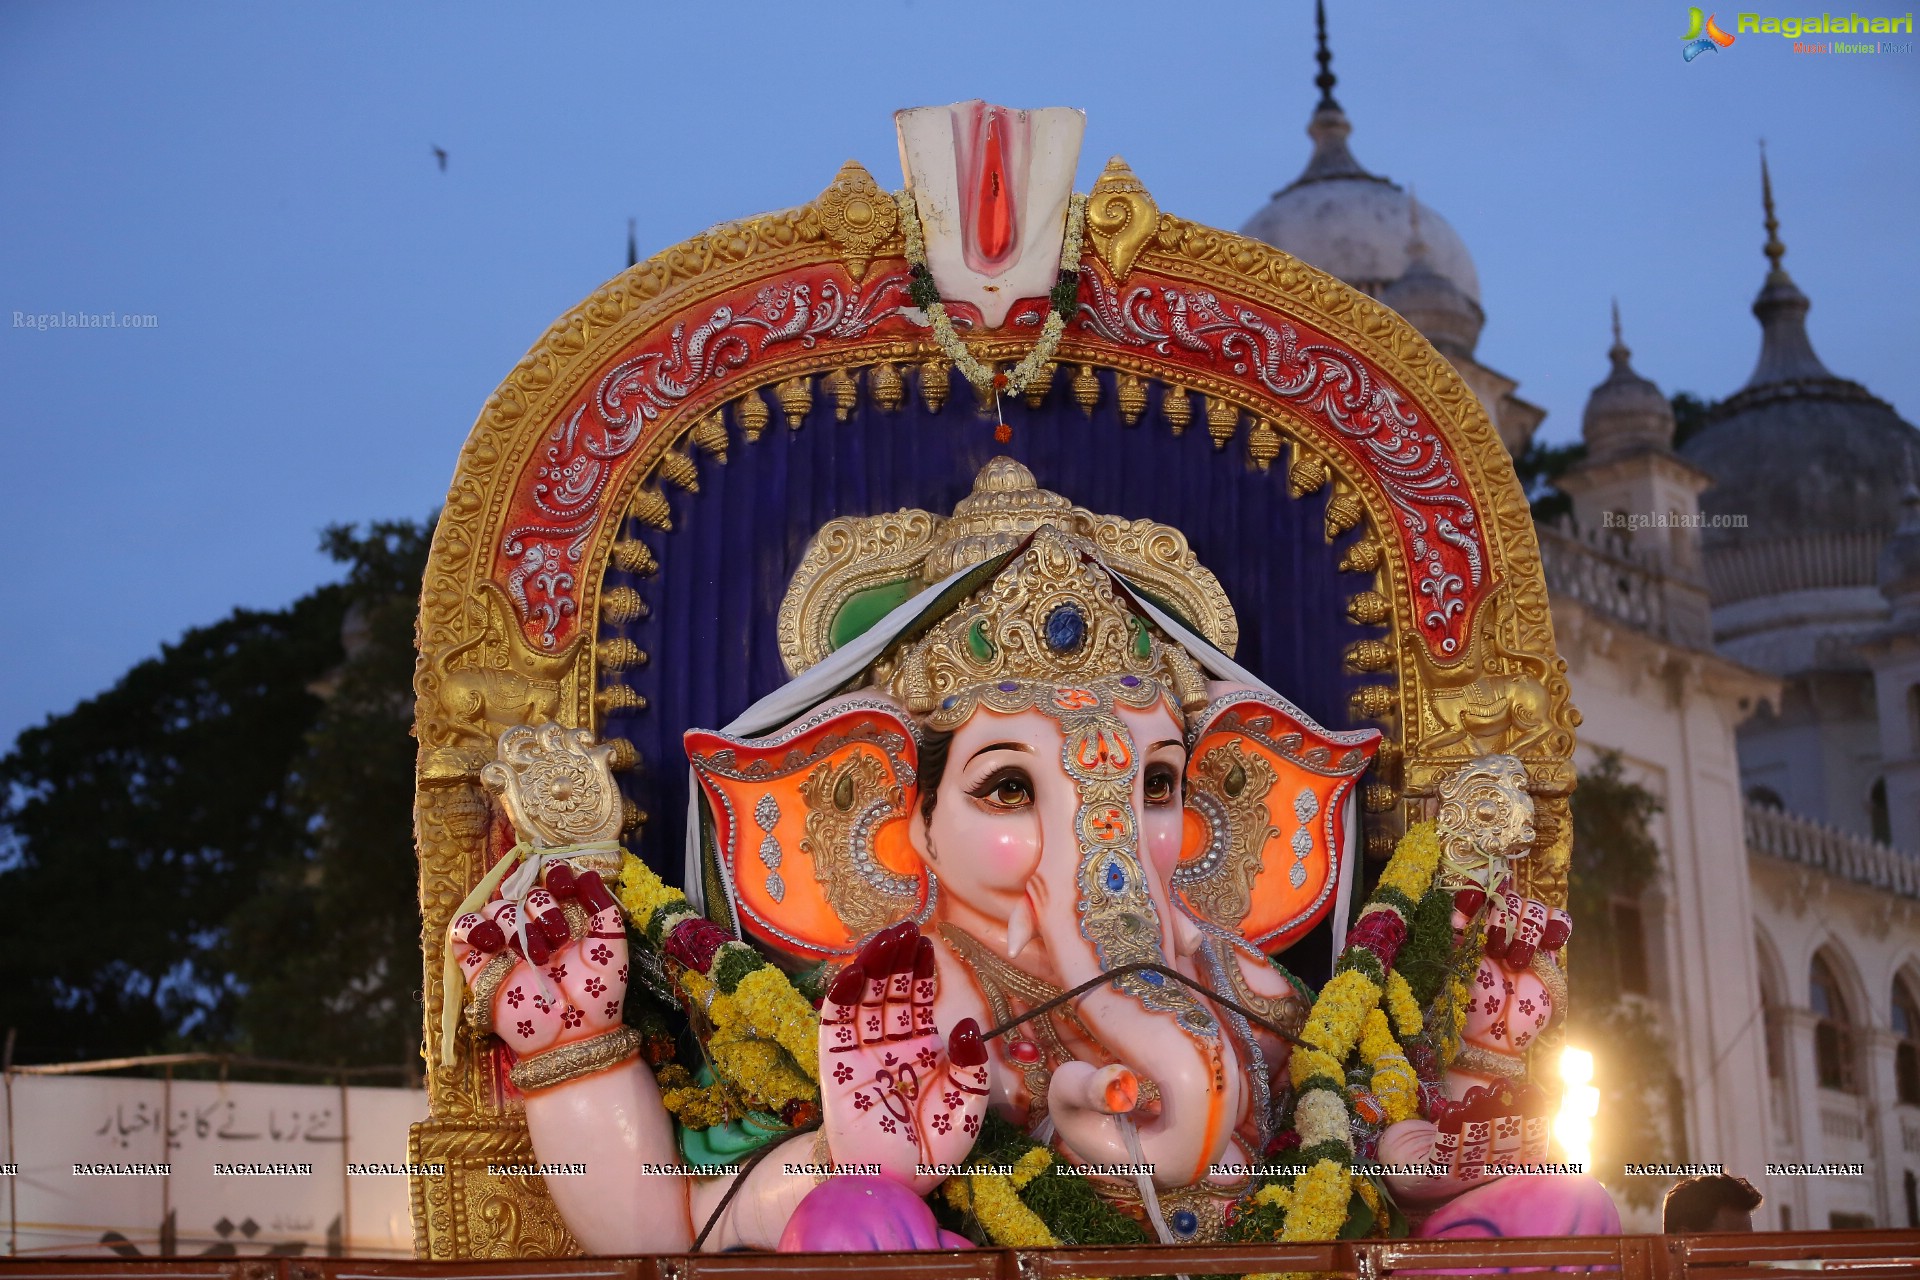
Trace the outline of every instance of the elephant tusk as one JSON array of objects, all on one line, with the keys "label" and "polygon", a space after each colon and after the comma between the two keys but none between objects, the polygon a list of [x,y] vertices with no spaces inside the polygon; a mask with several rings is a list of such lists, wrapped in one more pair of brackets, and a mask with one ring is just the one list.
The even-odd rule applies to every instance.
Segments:
[{"label": "elephant tusk", "polygon": [[1173,924],[1173,932],[1176,954],[1181,957],[1191,957],[1198,953],[1204,940],[1204,936],[1199,928],[1185,912],[1177,906],[1171,913]]},{"label": "elephant tusk", "polygon": [[1033,940],[1037,930],[1037,920],[1035,911],[1030,897],[1023,895],[1019,905],[1009,917],[1007,928],[1007,954],[1009,959],[1017,958]]}]

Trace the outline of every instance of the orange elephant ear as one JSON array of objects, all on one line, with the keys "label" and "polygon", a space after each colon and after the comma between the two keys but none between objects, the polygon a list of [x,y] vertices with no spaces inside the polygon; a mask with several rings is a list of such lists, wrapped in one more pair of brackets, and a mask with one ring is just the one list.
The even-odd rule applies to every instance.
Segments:
[{"label": "orange elephant ear", "polygon": [[1217,700],[1202,713],[1195,730],[1186,775],[1189,839],[1172,881],[1194,913],[1243,936],[1262,951],[1275,952],[1297,940],[1328,914],[1333,905],[1344,859],[1358,846],[1357,822],[1347,802],[1350,792],[1371,761],[1382,737],[1378,730],[1337,732],[1326,730],[1276,694],[1248,689]]},{"label": "orange elephant ear", "polygon": [[907,839],[907,819],[917,799],[917,738],[903,712],[884,699],[855,697],[831,704],[764,738],[743,738],[699,729],[685,734],[685,748],[711,811],[716,848],[745,929],[774,949],[805,961],[850,955],[875,931],[908,918],[923,919],[930,911],[931,878]]}]

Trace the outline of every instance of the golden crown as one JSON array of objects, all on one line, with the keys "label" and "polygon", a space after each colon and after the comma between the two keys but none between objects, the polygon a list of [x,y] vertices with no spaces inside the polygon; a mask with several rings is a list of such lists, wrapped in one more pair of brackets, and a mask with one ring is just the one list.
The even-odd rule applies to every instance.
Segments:
[{"label": "golden crown", "polygon": [[1125,587],[1099,562],[1091,543],[1045,523],[1027,534],[1026,545],[959,605],[876,667],[874,679],[912,712],[941,720],[940,712],[959,710],[969,691],[997,683],[1088,684],[1100,678],[1132,676],[1156,681],[1189,710],[1206,703],[1205,680],[1186,651],[1166,638],[1132,602]]},{"label": "golden crown", "polygon": [[977,585],[944,618],[876,666],[876,683],[891,686],[919,711],[926,711],[954,686],[1005,678],[1070,679],[1097,673],[1167,675],[1169,688],[1183,688],[1166,664],[1156,649],[1177,650],[1135,607],[1129,595],[1136,589],[1229,656],[1238,644],[1237,618],[1218,579],[1200,563],[1178,529],[1148,520],[1097,515],[1038,485],[1031,471],[1011,458],[997,457],[982,467],[969,493],[947,518],[915,509],[830,521],[814,536],[792,580],[777,620],[782,659],[794,676],[815,664],[895,607],[960,569],[984,564],[1029,543],[986,584]]}]

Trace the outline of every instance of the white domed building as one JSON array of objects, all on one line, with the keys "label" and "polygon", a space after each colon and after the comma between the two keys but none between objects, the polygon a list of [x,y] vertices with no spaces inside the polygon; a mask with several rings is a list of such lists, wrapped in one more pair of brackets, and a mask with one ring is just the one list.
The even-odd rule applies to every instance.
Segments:
[{"label": "white domed building", "polygon": [[1466,245],[1444,218],[1394,181],[1363,169],[1347,146],[1353,126],[1332,93],[1335,85],[1321,12],[1318,86],[1322,92],[1306,130],[1313,146],[1304,170],[1246,222],[1240,233],[1282,249],[1397,309],[1440,349],[1483,403],[1510,452],[1523,452],[1546,411],[1514,395],[1518,382],[1476,362],[1474,354],[1484,320],[1478,275]]},{"label": "white domed building", "polygon": [[[1707,424],[1675,448],[1676,416],[1664,390],[1634,371],[1616,312],[1607,374],[1592,391],[1581,423],[1585,457],[1556,483],[1571,500],[1572,517],[1537,525],[1559,643],[1580,712],[1582,765],[1617,752],[1628,776],[1660,799],[1651,830],[1663,860],[1653,889],[1611,904],[1622,991],[1665,1031],[1680,1092],[1671,1154],[1748,1177],[1767,1194],[1758,1227],[1920,1226],[1920,447],[1920,434],[1863,385],[1831,373],[1815,354],[1805,327],[1809,301],[1787,274],[1763,160],[1768,273],[1753,309],[1763,333],[1754,375],[1709,412]],[[1354,128],[1337,101],[1321,12],[1317,101],[1307,129],[1312,148],[1303,171],[1249,218],[1242,231],[1330,272],[1395,309],[1435,345],[1479,397],[1511,453],[1524,452],[1546,414],[1515,394],[1517,381],[1478,363],[1474,352],[1487,315],[1472,255],[1446,219],[1393,181],[1362,168],[1348,145]],[[1860,1164],[1862,1176],[1769,1176],[1767,1167],[1798,1162]],[[1629,1226],[1659,1230],[1657,1213],[1629,1212]],[[1621,1188],[1622,1170],[1594,1170]],[[1604,1073],[1609,1046],[1591,1044]]]}]

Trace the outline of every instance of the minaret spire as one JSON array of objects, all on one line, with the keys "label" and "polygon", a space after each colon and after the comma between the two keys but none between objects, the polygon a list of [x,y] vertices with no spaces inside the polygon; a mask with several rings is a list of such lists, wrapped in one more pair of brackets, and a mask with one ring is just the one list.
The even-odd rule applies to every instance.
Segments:
[{"label": "minaret spire", "polygon": [[1353,157],[1346,144],[1352,126],[1333,94],[1336,78],[1331,70],[1332,57],[1327,39],[1324,0],[1316,0],[1315,8],[1317,45],[1316,58],[1321,68],[1313,83],[1320,89],[1320,97],[1311,116],[1307,131],[1314,144],[1314,150],[1300,176],[1283,191],[1305,183],[1333,179],[1356,178],[1380,182],[1388,181],[1364,170]]},{"label": "minaret spire", "polygon": [[1332,59],[1327,36],[1324,0],[1316,0],[1316,22],[1317,44],[1316,60],[1320,69],[1314,83],[1322,91],[1317,109],[1341,109],[1332,93],[1337,81],[1330,68]]},{"label": "minaret spire", "polygon": [[1763,251],[1770,263],[1771,273],[1778,274],[1784,272],[1780,262],[1787,250],[1778,235],[1779,227],[1771,185],[1765,143],[1763,138],[1760,143],[1761,168],[1763,193],[1764,223],[1768,236]]},{"label": "minaret spire", "polygon": [[1630,365],[1631,351],[1624,342],[1622,325],[1618,301],[1616,296],[1611,302],[1612,345],[1607,354],[1617,377],[1629,377],[1637,379],[1639,375],[1632,372]]},{"label": "minaret spire", "polygon": [[1866,395],[1864,389],[1840,379],[1826,368],[1812,348],[1806,329],[1806,317],[1811,304],[1781,263],[1787,249],[1779,237],[1779,227],[1765,142],[1761,140],[1760,151],[1764,224],[1768,236],[1762,250],[1771,265],[1752,309],[1762,328],[1762,345],[1756,367],[1738,396],[1764,388],[1779,389],[1826,383],[1826,394],[1837,394],[1835,387],[1852,387],[1848,394]]}]

